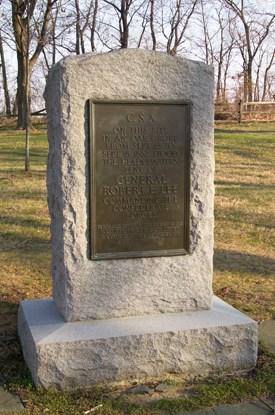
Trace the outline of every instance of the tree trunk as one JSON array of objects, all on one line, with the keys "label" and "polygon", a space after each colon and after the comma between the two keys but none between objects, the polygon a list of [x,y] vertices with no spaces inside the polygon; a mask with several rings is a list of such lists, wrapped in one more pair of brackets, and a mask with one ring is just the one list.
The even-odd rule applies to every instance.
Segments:
[{"label": "tree trunk", "polygon": [[27,115],[31,112],[26,110],[26,103],[28,102],[30,106],[30,100],[27,99],[27,92],[30,96],[30,91],[27,91],[27,85],[31,84],[26,80],[29,75],[27,68],[28,62],[28,55],[27,51],[29,46],[28,43],[28,26],[29,22],[28,9],[27,12],[27,19],[22,19],[22,16],[20,14],[20,4],[14,1],[12,4],[13,25],[16,42],[16,48],[18,69],[17,74],[17,111],[18,109],[17,128],[20,129],[26,129],[27,121],[29,121],[31,127],[31,119],[27,120]]},{"label": "tree trunk", "polygon": [[45,45],[50,13],[56,0],[47,0],[46,7],[41,24],[40,32],[38,28],[38,38],[31,59],[29,55],[30,39],[30,23],[37,3],[36,1],[22,0],[11,0],[12,8],[12,21],[16,47],[18,67],[17,84],[17,97],[18,113],[17,128],[31,128],[31,114],[30,109],[31,103],[30,82],[32,69]]},{"label": "tree trunk", "polygon": [[91,48],[92,52],[95,52],[96,50],[95,42],[96,24],[97,15],[98,7],[98,0],[95,0],[93,14],[92,21],[91,32],[91,36],[90,40],[91,44]]},{"label": "tree trunk", "polygon": [[7,78],[5,61],[3,45],[2,41],[1,30],[0,32],[0,54],[2,71],[3,81],[3,86],[5,99],[6,115],[10,116],[11,114],[11,106],[9,93],[8,89],[8,85]]},{"label": "tree trunk", "polygon": [[81,30],[80,35],[81,51],[82,54],[85,54],[85,46],[83,33]]},{"label": "tree trunk", "polygon": [[223,80],[222,93],[222,99],[223,103],[226,103],[227,101],[227,71],[226,73],[225,71]]},{"label": "tree trunk", "polygon": [[127,0],[122,0],[121,3],[121,18],[122,26],[121,30],[120,37],[121,48],[128,48],[129,29],[128,24],[128,4]]},{"label": "tree trunk", "polygon": [[252,102],[253,98],[253,90],[252,73],[252,61],[249,61],[247,67],[247,97],[249,102]]},{"label": "tree trunk", "polygon": [[[30,128],[32,123],[31,121],[30,110],[31,99],[29,86],[27,91],[27,87],[30,83],[28,78],[30,78],[30,75],[27,70],[28,61],[26,56],[18,51],[17,52],[18,71],[17,84],[17,102],[18,110],[17,129],[26,129],[27,124]],[[28,98],[26,97],[28,92]],[[28,108],[26,107],[28,102]]]},{"label": "tree trunk", "polygon": [[51,24],[52,30],[51,28],[52,44],[52,67],[56,62],[56,26],[59,9],[57,8],[54,17],[52,14],[51,17],[52,26]]},{"label": "tree trunk", "polygon": [[274,50],[269,63],[265,70],[264,77],[263,91],[262,96],[262,101],[264,101],[266,97],[267,92],[268,74],[269,71],[273,63],[273,62],[275,55],[275,48]]},{"label": "tree trunk", "polygon": [[127,17],[123,19],[123,30],[122,30],[120,38],[121,42],[121,48],[128,48],[128,32]]},{"label": "tree trunk", "polygon": [[78,56],[80,53],[81,34],[80,23],[80,14],[79,1],[77,0],[75,0],[76,16],[76,34],[75,32],[76,38],[76,42],[75,51]]},{"label": "tree trunk", "polygon": [[230,57],[232,49],[232,46],[231,46],[228,52],[228,54],[226,58],[226,62],[224,71],[223,76],[222,97],[224,103],[227,102],[227,84],[228,72],[230,65]]},{"label": "tree trunk", "polygon": [[261,62],[260,62],[257,68],[255,83],[254,88],[254,102],[255,102],[259,101],[260,97],[259,99],[259,89],[260,91],[259,82],[260,72]]},{"label": "tree trunk", "polygon": [[216,101],[219,102],[220,102],[222,93],[221,76],[222,76],[222,61],[220,58],[218,65],[217,83],[216,84]]},{"label": "tree trunk", "polygon": [[247,70],[245,66],[243,73],[243,101],[246,102],[248,101],[248,79]]},{"label": "tree trunk", "polygon": [[154,1],[156,0],[150,0],[150,27],[152,42],[152,50],[156,51],[156,38],[154,26]]}]

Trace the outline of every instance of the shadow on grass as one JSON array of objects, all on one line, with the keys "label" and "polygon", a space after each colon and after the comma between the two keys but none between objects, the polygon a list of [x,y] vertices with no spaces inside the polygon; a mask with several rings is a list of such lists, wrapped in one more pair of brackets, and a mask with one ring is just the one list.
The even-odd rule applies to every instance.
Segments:
[{"label": "shadow on grass", "polygon": [[[47,198],[45,191],[18,191],[14,192],[14,190],[8,190],[10,191],[5,190],[2,192],[2,196],[6,198],[5,199],[9,198],[14,199],[21,199],[21,198],[25,200],[27,199],[30,200],[34,199],[35,200],[42,200]],[[1,177],[0,181],[2,179]],[[0,217],[3,218],[3,216]],[[16,220],[17,222],[17,217]]]},{"label": "shadow on grass", "polygon": [[17,333],[17,321],[18,305],[7,302],[0,299],[0,384],[3,384],[14,381],[20,377],[26,377],[27,370],[23,359],[19,339]]},{"label": "shadow on grass", "polygon": [[238,129],[223,129],[215,128],[215,132],[217,133],[234,134],[242,134],[247,133],[258,134],[271,133],[275,133],[275,130],[260,130],[254,129],[256,130]]},{"label": "shadow on grass", "polygon": [[[43,223],[42,220],[36,220],[32,218],[23,217],[17,216],[9,216],[1,215],[1,219],[2,223],[25,227],[44,228],[48,229],[49,227],[49,223]],[[41,197],[37,197],[38,200]],[[46,242],[45,240],[44,243]]]},{"label": "shadow on grass", "polygon": [[[5,243],[8,251],[10,249],[9,244],[11,243],[16,248],[26,246],[26,245],[31,246],[31,250],[32,248],[34,252],[38,250],[40,251],[40,247],[49,245],[50,242],[49,239],[42,236],[34,236],[30,234],[21,234],[20,229],[18,232],[10,231],[8,229],[7,233],[2,231],[1,236],[3,239],[4,245]],[[5,247],[3,246],[1,250],[2,251],[6,251]],[[38,225],[41,226],[41,224]]]},{"label": "shadow on grass", "polygon": [[251,189],[260,190],[270,189],[274,189],[275,191],[275,184],[266,184],[258,183],[260,184],[242,182],[234,181],[220,180],[216,180],[215,183],[215,185],[223,186],[227,186],[238,187],[238,188],[243,187],[247,187]]},{"label": "shadow on grass", "polygon": [[246,150],[241,150],[237,149],[235,150],[231,149],[232,155],[233,155],[248,159],[260,159],[260,155],[258,151],[254,151],[254,153],[250,150],[252,149]]},{"label": "shadow on grass", "polygon": [[275,276],[275,260],[268,257],[249,254],[236,251],[225,250],[221,250],[217,249],[214,253],[214,270],[218,271],[235,272],[242,272],[261,275],[264,276]]},{"label": "shadow on grass", "polygon": [[7,266],[11,268],[12,272],[16,272],[17,278],[24,278],[29,273],[25,270],[35,270],[37,278],[41,278],[49,273],[50,269],[50,253],[51,251],[49,238],[45,237],[39,237],[26,234],[22,234],[14,232],[4,233],[2,232],[0,240],[1,248],[0,252],[2,260]]},{"label": "shadow on grass", "polygon": [[[46,173],[46,169],[36,170],[32,170],[32,167],[29,172],[25,172],[24,170],[23,163],[22,164],[22,168],[21,166],[13,169],[10,168],[5,170],[6,169],[0,169],[0,174],[7,176],[8,174],[8,177],[1,178],[1,180],[7,180],[12,181],[13,176],[14,177],[18,178],[31,177],[45,177]],[[31,164],[32,166],[32,161]]]},{"label": "shadow on grass", "polygon": [[[249,225],[249,230],[248,228],[246,232],[246,236],[250,238],[255,238],[255,232],[259,235],[260,228],[267,230],[271,230],[275,229],[275,225],[272,221],[272,213],[267,210],[266,214],[257,214],[252,211],[248,212],[239,208],[215,208],[215,217],[216,225],[219,220],[225,220],[232,223],[231,224],[236,230],[235,226]],[[257,199],[253,199],[253,196],[249,197],[250,195],[246,193],[242,195],[242,199],[249,201],[251,206],[256,206],[258,202]],[[266,235],[266,244],[272,236]],[[237,193],[236,196],[240,196]]]},{"label": "shadow on grass", "polygon": [[[2,160],[13,161],[16,157],[20,156],[20,157],[24,156],[25,153],[24,152],[25,150],[23,148],[19,150],[12,150],[12,152],[9,148],[7,149],[1,149],[1,158]],[[43,158],[47,157],[48,151],[48,149],[44,147],[36,147],[35,149],[31,149],[30,152],[30,156],[41,158]]]},{"label": "shadow on grass", "polygon": [[[223,143],[219,143],[218,140],[215,144],[215,149],[221,151],[219,152],[225,153],[229,151],[232,152],[236,153],[240,152],[245,154],[249,154],[252,149],[253,156],[257,155],[260,160],[262,160],[263,154],[262,155],[263,150],[264,150],[268,151],[272,149],[274,140],[267,140],[266,138],[266,141],[262,140],[259,142],[255,140],[250,139],[250,141],[246,143],[246,146],[242,145],[241,146],[237,146],[236,142],[232,141],[228,141],[227,146]],[[238,143],[239,145],[239,141],[238,139]]]}]

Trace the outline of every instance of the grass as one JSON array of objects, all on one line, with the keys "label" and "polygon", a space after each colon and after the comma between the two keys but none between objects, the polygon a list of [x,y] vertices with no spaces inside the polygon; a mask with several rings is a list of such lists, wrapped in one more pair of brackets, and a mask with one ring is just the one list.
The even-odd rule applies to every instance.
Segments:
[{"label": "grass", "polygon": [[245,124],[240,127],[235,125],[220,125],[216,130],[215,142],[216,160],[216,169],[215,230],[214,287],[216,294],[220,296],[233,305],[247,313],[256,320],[275,318],[275,202],[275,123],[266,124]]},{"label": "grass", "polygon": [[[1,221],[0,226],[0,279],[0,382],[5,383],[6,387],[17,392],[23,400],[29,414],[82,414],[95,405],[104,404],[94,413],[102,415],[132,414],[136,415],[163,414],[175,414],[181,411],[211,406],[222,403],[239,402],[260,396],[265,399],[275,393],[275,358],[262,350],[256,368],[250,375],[218,376],[194,380],[190,383],[181,376],[174,376],[148,381],[152,387],[163,381],[172,387],[169,393],[143,397],[131,396],[125,392],[129,384],[104,385],[72,393],[36,390],[33,386],[29,373],[24,365],[16,333],[16,321],[18,302],[23,299],[51,296],[49,224],[46,196],[45,172],[46,168],[47,146],[45,125],[37,125],[31,136],[31,173],[25,174],[24,169],[24,135],[10,126],[0,126],[0,189],[1,193],[0,208]],[[236,125],[223,123],[217,126],[215,139],[216,169],[214,286],[215,293],[256,320],[275,318],[275,123],[264,123]]]}]

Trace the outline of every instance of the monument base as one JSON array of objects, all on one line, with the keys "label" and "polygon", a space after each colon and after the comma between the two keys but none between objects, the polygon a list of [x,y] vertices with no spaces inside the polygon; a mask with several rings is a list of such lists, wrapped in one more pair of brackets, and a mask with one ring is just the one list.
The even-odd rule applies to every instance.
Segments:
[{"label": "monument base", "polygon": [[44,300],[24,301],[20,304],[19,315],[19,333],[25,358],[36,385],[66,389],[85,387],[100,382],[159,376],[168,373],[183,373],[187,375],[205,375],[212,372],[246,370],[255,366],[257,355],[257,323],[216,297],[214,297],[212,309],[203,311],[149,315],[137,317],[103,320],[93,320],[77,322],[65,322],[57,310],[53,300]]}]

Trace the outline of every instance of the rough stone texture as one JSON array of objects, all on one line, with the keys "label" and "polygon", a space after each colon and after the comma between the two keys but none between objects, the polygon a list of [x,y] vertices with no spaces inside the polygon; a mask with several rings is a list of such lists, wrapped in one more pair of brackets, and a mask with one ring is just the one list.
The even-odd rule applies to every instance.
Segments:
[{"label": "rough stone texture", "polygon": [[[53,257],[52,266],[54,299],[59,310],[67,321],[84,320],[88,318],[99,319],[190,310],[207,309],[211,306],[212,294],[213,216],[213,178],[214,166],[213,143],[213,101],[214,79],[212,68],[202,63],[170,56],[164,53],[132,49],[122,50],[100,55],[92,54],[79,57],[69,57],[55,65],[50,72],[45,95],[49,122],[48,196],[51,219],[52,247]],[[132,100],[184,100],[192,102],[191,143],[191,202],[190,233],[192,254],[185,256],[92,261],[88,259],[88,176],[87,131],[85,119],[85,107],[87,99]]]},{"label": "rough stone texture", "polygon": [[155,387],[155,391],[161,393],[166,392],[172,389],[173,387],[172,385],[166,384],[164,383],[162,383],[160,384]]},{"label": "rough stone texture", "polygon": [[275,353],[275,320],[266,320],[261,323],[259,327],[259,340],[262,345],[271,353]]},{"label": "rough stone texture", "polygon": [[136,386],[131,388],[126,392],[133,394],[147,394],[152,395],[154,393],[154,389],[150,388],[146,385],[138,385]]},{"label": "rough stone texture", "polygon": [[[19,333],[23,345],[24,357],[31,371],[36,385],[55,386],[63,389],[88,386],[93,383],[150,376],[158,376],[171,372],[181,372],[192,375],[198,374],[203,375],[213,371],[230,371],[250,369],[255,365],[257,353],[257,323],[215,297],[212,310],[180,313],[172,313],[116,319],[80,322],[65,322],[58,312],[52,300],[25,301],[21,303],[19,313]],[[32,349],[32,353],[25,352]]]}]

